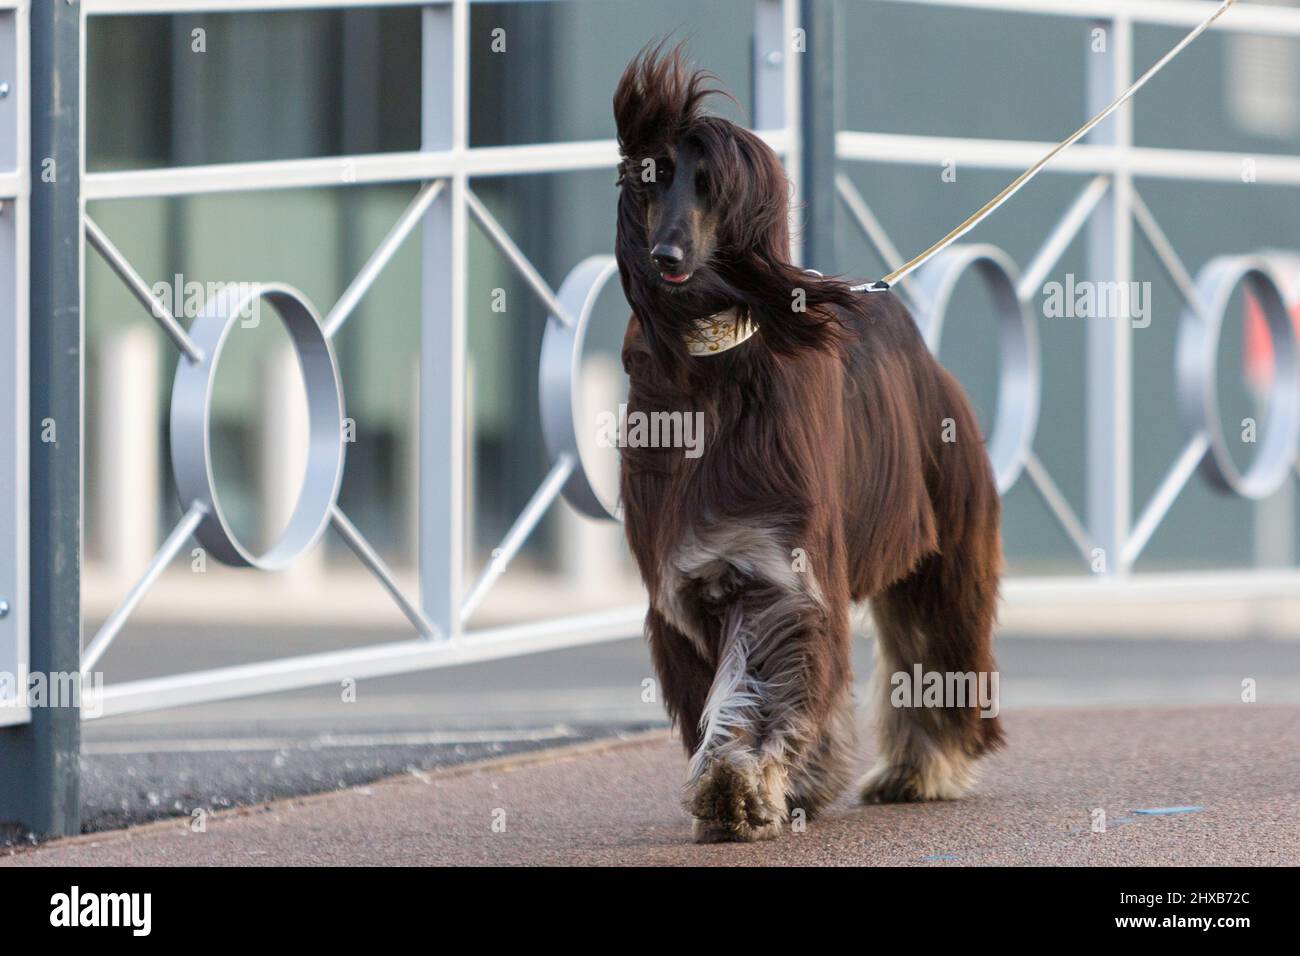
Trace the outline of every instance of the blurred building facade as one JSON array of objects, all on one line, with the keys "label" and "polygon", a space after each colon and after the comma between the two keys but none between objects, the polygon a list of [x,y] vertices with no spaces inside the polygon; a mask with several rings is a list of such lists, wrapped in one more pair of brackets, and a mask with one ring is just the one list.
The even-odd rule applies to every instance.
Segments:
[{"label": "blurred building facade", "polygon": [[[333,156],[419,148],[419,10],[400,9],[94,19],[88,35],[88,170]],[[1084,119],[1088,24],[1067,18],[1020,16],[866,0],[845,3],[840,41],[841,129],[1055,141]],[[753,4],[747,0],[568,0],[473,5],[471,17],[471,144],[478,146],[603,139],[614,135],[608,100],[624,63],[645,43],[671,33],[687,38],[692,58],[718,75],[739,101],[717,107],[740,122],[749,122]],[[149,281],[179,285],[285,279],[324,306],[337,298],[414,194],[410,187],[349,186],[344,165],[339,188],[96,203],[93,213]],[[179,516],[167,458],[166,411],[175,355],[104,263],[87,257],[87,587],[132,576]],[[350,448],[341,504],[397,568],[409,569],[415,549],[419,236],[417,232],[343,329],[338,353],[356,439]],[[471,227],[469,298],[473,528],[470,568],[479,568],[547,470],[536,401],[536,367],[546,312],[483,237]],[[1210,34],[1141,94],[1134,113],[1137,145],[1300,154],[1300,40]],[[292,499],[297,384],[277,322],[240,333],[218,386],[223,502],[251,541],[272,536]],[[474,187],[553,286],[583,257],[612,249],[616,188],[611,171],[487,179]],[[1272,248],[1300,251],[1300,194],[1277,186],[1152,182],[1142,192],[1192,272],[1216,255]],[[1259,504],[1221,497],[1193,480],[1143,556],[1142,568],[1244,567],[1292,562],[1297,519],[1289,487]],[[1138,249],[1134,278],[1151,282],[1152,323],[1134,336],[1134,501],[1148,498],[1184,441],[1174,393],[1173,347],[1181,300],[1147,249]],[[858,163],[844,167],[906,255],[928,245],[1005,184],[1004,173]],[[1044,391],[1036,448],[1079,513],[1084,502],[1084,319],[1040,319]],[[552,579],[623,590],[633,587],[616,528],[589,529],[561,503],[510,576],[544,593]],[[996,402],[997,343],[991,309],[976,282],[962,282],[940,355],[968,385],[986,423]],[[1007,561],[1015,573],[1079,570],[1077,556],[1046,509],[1021,482],[1006,498]],[[978,233],[1024,263],[1081,186],[1077,175],[1044,176]],[[596,401],[617,403],[621,380],[615,361],[627,308],[613,287],[602,298],[591,337]],[[1223,421],[1257,414],[1246,365],[1243,301],[1219,353]],[[805,265],[874,279],[883,266],[845,220],[837,223],[837,262]],[[1151,63],[1182,34],[1180,28],[1137,27],[1135,63]],[[310,577],[352,564],[342,545],[327,539],[313,564],[292,573]],[[1082,241],[1076,240],[1050,278],[1084,273]],[[138,429],[142,413],[157,423],[152,433]]]}]

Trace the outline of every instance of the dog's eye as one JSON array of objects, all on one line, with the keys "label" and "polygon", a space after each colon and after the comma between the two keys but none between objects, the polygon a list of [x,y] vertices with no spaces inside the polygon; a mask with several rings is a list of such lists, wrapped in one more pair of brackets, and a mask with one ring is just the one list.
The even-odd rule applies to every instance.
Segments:
[{"label": "dog's eye", "polygon": [[674,171],[671,161],[665,158],[656,161],[656,181],[660,184],[666,186],[671,183]]},{"label": "dog's eye", "polygon": [[695,188],[697,195],[704,197],[709,195],[709,179],[706,171],[702,169],[697,169],[695,176]]}]

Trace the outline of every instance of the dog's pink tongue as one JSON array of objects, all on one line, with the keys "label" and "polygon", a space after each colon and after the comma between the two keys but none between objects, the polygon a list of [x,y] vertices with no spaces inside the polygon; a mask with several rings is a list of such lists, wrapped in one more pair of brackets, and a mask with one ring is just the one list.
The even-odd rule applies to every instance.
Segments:
[{"label": "dog's pink tongue", "polygon": [[669,282],[678,283],[684,282],[689,276],[689,274],[663,274],[663,278]]}]

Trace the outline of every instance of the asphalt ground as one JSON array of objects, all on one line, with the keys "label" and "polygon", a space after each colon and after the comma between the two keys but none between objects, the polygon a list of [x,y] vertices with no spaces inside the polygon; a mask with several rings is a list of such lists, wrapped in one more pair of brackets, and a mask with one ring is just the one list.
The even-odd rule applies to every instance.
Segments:
[{"label": "asphalt ground", "polygon": [[[1298,865],[1300,857],[1300,706],[1240,703],[1192,707],[1027,710],[1005,715],[1010,746],[987,762],[976,792],[957,802],[859,806],[848,793],[819,819],[768,844],[696,846],[690,842],[690,823],[678,800],[685,759],[677,743],[659,731],[633,741],[596,743],[430,773],[409,774],[371,785],[214,814],[199,833],[189,821],[173,821],[59,841],[0,857],[0,866],[335,865],[933,865]],[[1093,832],[1099,810],[1105,814],[1105,832]]]}]

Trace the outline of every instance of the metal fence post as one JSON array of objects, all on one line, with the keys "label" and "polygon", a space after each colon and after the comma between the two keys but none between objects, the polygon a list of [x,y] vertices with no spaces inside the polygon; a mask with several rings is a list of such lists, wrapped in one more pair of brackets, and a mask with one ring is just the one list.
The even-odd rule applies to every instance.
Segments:
[{"label": "metal fence post", "polygon": [[840,119],[838,56],[840,17],[839,0],[800,0],[800,22],[804,52],[794,51],[800,72],[799,173],[804,216],[802,265],[827,274],[839,272],[835,247],[838,206],[835,183],[836,163],[836,134]]},{"label": "metal fence post", "polygon": [[[445,638],[459,635],[464,563],[464,470],[466,330],[465,326],[466,206],[467,173],[457,169],[425,219],[422,267],[423,298],[421,334],[420,407],[420,570],[422,610]],[[465,0],[456,0],[451,5],[426,7],[423,14],[422,142],[424,150],[463,150],[467,147],[468,7]]]},{"label": "metal fence post", "polygon": [[[31,71],[17,83],[30,83],[31,122],[30,269],[30,669],[34,674],[57,675],[80,673],[82,286],[80,105],[81,99],[81,5],[36,1],[30,5]],[[75,706],[34,707],[29,724],[0,730],[0,822],[17,823],[40,836],[71,835],[79,831],[80,710]]]},{"label": "metal fence post", "polygon": [[[1087,417],[1086,421],[1087,485],[1087,522],[1096,547],[1101,548],[1105,574],[1122,576],[1127,570],[1124,549],[1130,526],[1132,441],[1131,326],[1125,317],[1111,319],[1095,318],[1088,321],[1086,333]],[[1133,235],[1129,206],[1132,187],[1132,174],[1122,165],[1114,174],[1111,188],[1098,205],[1087,227],[1087,265],[1091,280],[1127,284],[1131,276]],[[1094,28],[1104,30],[1105,48],[1099,52],[1089,45],[1087,68],[1087,107],[1089,114],[1099,111],[1131,83],[1132,51],[1132,22],[1123,16],[1094,23]],[[1125,106],[1090,134],[1089,141],[1114,146],[1123,155],[1132,142],[1132,106]],[[1103,570],[1094,559],[1094,570]]]}]

